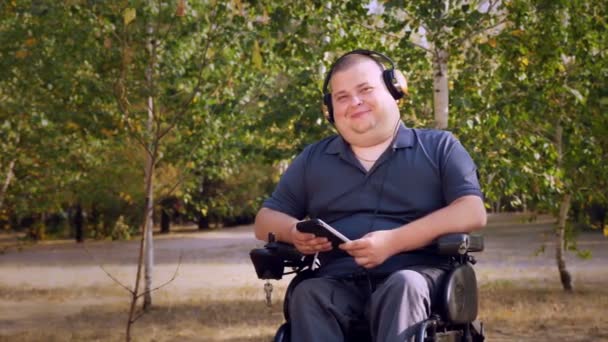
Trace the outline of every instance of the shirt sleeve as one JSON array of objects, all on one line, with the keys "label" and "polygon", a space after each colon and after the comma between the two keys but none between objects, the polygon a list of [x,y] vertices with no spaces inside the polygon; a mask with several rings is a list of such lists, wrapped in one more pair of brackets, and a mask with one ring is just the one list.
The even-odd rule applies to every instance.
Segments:
[{"label": "shirt sleeve", "polygon": [[444,157],[444,161],[441,167],[441,174],[444,197],[448,204],[461,197],[467,195],[475,195],[483,198],[483,196],[477,175],[477,167],[469,154],[458,140],[454,136],[450,134],[450,136],[447,153]]},{"label": "shirt sleeve", "polygon": [[307,211],[307,197],[305,175],[307,160],[310,154],[310,148],[306,148],[301,154],[297,156],[282,175],[278,184],[270,197],[264,201],[262,206],[274,210],[278,211],[293,217],[299,220],[303,219],[306,215]]}]

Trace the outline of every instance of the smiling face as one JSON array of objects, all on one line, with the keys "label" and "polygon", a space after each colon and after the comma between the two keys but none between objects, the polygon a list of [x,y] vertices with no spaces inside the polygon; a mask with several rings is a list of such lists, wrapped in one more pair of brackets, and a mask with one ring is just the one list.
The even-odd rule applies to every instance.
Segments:
[{"label": "smiling face", "polygon": [[352,145],[366,147],[377,145],[391,138],[400,117],[397,103],[387,89],[382,77],[382,70],[376,62],[365,56],[357,56],[356,61],[345,68],[336,72],[331,76],[330,85],[335,125],[340,134]]}]

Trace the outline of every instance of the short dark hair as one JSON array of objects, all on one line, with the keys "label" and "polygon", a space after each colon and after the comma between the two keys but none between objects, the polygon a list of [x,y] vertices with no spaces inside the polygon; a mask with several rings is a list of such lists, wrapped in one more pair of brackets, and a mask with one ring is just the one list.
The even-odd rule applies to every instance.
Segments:
[{"label": "short dark hair", "polygon": [[384,71],[386,69],[382,63],[372,56],[359,53],[353,53],[341,57],[336,61],[330,71],[329,79],[330,81],[333,76],[336,72],[343,71],[355,65],[360,63],[365,60],[370,60],[377,64],[380,69],[380,71]]},{"label": "short dark hair", "polygon": [[385,71],[385,66],[375,58],[372,56],[359,53],[349,54],[344,56],[337,60],[330,71],[331,72],[330,79],[334,73],[346,70],[352,66],[359,63],[363,60],[372,60],[377,64],[381,71]]}]

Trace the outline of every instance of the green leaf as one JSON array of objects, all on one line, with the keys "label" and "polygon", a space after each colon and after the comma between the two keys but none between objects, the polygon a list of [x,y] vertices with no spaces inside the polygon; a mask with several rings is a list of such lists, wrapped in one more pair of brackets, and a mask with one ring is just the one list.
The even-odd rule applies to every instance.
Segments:
[{"label": "green leaf", "polygon": [[572,88],[568,86],[565,86],[566,89],[572,94],[573,94],[576,99],[578,103],[580,103],[584,105],[586,102],[586,98],[576,89]]}]

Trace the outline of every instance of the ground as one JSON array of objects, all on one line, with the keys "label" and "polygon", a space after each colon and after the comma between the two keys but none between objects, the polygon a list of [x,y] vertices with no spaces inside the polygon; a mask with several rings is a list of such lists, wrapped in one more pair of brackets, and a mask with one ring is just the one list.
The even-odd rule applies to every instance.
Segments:
[{"label": "ground", "polygon": [[[532,223],[524,223],[523,215],[491,215],[489,226],[483,232],[486,244],[484,252],[477,255],[479,261],[476,268],[480,289],[480,319],[484,320],[488,341],[608,341],[608,320],[605,310],[608,305],[608,240],[599,232],[585,232],[578,237],[578,248],[592,251],[592,259],[584,260],[569,252],[566,264],[574,277],[576,291],[570,294],[561,290],[554,259],[554,247],[551,218],[543,217]],[[128,305],[128,293],[109,276],[130,287],[134,280],[138,241],[88,241],[81,245],[70,241],[56,241],[30,245],[17,245],[11,235],[0,235],[0,341],[112,341],[124,339]],[[274,302],[269,308],[264,303],[263,282],[257,279],[248,256],[249,249],[263,245],[254,239],[251,225],[208,232],[198,232],[192,227],[183,227],[170,235],[155,235],[155,254],[154,285],[158,286],[169,280],[177,270],[175,280],[153,293],[154,309],[135,323],[134,332],[135,341],[268,341],[282,320],[281,298],[287,281],[274,282]],[[535,256],[544,244],[546,252]]]}]

